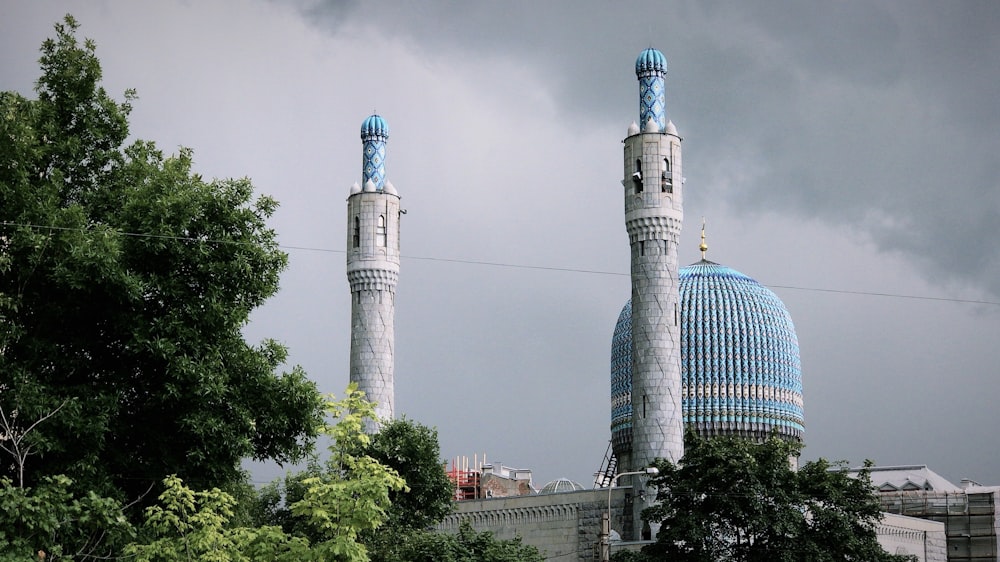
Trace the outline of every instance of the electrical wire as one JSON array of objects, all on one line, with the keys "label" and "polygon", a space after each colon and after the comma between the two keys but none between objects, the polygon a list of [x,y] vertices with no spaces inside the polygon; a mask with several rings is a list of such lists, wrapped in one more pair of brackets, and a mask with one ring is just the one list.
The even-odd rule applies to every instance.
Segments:
[{"label": "electrical wire", "polygon": [[[468,259],[427,256],[400,255],[401,259],[420,261],[426,261],[516,269],[627,277],[629,273],[569,267],[545,266]],[[764,285],[772,289],[778,289],[862,296],[971,304],[1000,306],[1000,301],[996,301],[902,294],[897,293],[806,287],[791,285]],[[223,244],[239,244],[239,242],[183,236],[115,231],[121,236]],[[87,229],[29,224],[0,221],[0,226],[31,228],[43,230],[89,232]],[[308,246],[277,244],[283,250],[342,254],[346,254],[346,250]]]}]

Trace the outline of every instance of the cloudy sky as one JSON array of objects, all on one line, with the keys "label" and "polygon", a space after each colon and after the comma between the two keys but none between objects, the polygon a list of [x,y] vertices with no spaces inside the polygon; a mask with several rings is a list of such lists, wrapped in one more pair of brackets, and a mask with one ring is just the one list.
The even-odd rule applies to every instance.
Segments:
[{"label": "cloudy sky", "polygon": [[[345,273],[346,195],[361,175],[360,122],[375,110],[391,125],[386,174],[403,198],[402,260],[396,315],[396,400],[398,413],[439,429],[443,457],[480,455],[534,472],[535,484],[565,476],[589,485],[608,443],[610,338],[620,307],[630,295],[628,252],[621,201],[621,141],[639,109],[633,60],[644,47],[656,46],[668,57],[667,112],[684,139],[685,213],[681,263],[697,262],[700,218],[707,218],[709,259],[733,267],[769,286],[784,300],[796,324],[802,355],[807,434],[805,456],[884,464],[926,464],[947,478],[1000,484],[997,400],[1000,392],[1000,12],[998,2],[622,2],[351,2],[232,0],[158,2],[7,0],[0,9],[0,89],[32,93],[40,44],[63,14],[72,11],[97,46],[109,92],[138,89],[131,131],[169,151],[191,146],[198,171],[208,177],[247,176],[283,204],[272,223],[291,258],[280,293],[253,317],[246,336],[281,340],[324,392],[342,393],[347,381],[350,300]],[[281,473],[276,467],[255,466],[258,481]]]}]

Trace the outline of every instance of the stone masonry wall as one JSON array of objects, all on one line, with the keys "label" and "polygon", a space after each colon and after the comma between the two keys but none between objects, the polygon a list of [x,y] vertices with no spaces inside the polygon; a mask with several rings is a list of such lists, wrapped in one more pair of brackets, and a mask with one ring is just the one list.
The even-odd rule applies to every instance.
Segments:
[{"label": "stone masonry wall", "polygon": [[[438,529],[449,532],[457,532],[462,522],[467,520],[476,531],[491,531],[497,538],[510,539],[520,536],[524,543],[538,547],[548,560],[563,562],[593,562],[600,536],[601,518],[608,508],[608,489],[597,489],[572,492],[474,500],[455,502],[456,510],[439,524]],[[612,528],[621,533],[623,524],[631,528],[631,488],[619,487],[611,490]]]}]

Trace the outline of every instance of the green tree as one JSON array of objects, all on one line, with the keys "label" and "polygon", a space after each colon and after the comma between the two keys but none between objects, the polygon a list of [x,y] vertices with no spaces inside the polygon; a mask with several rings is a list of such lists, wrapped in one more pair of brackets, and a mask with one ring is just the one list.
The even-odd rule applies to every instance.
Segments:
[{"label": "green tree", "polygon": [[280,525],[290,533],[318,538],[308,521],[293,514],[290,506],[304,497],[308,489],[306,481],[344,473],[344,456],[370,458],[391,469],[405,480],[407,487],[390,491],[385,524],[379,531],[366,534],[362,539],[367,546],[378,548],[381,543],[393,544],[399,535],[415,529],[426,529],[437,523],[452,510],[452,485],[444,470],[436,430],[408,419],[385,421],[379,432],[365,439],[332,443],[330,459],[324,464],[313,459],[303,471],[292,474],[261,489],[255,509],[260,524]]},{"label": "green tree", "polygon": [[38,560],[38,553],[44,553],[46,560],[102,559],[110,556],[133,537],[133,528],[123,513],[121,505],[114,499],[102,497],[93,492],[79,494],[73,493],[70,479],[64,476],[43,477],[34,487],[20,487],[7,478],[0,478],[0,560]]},{"label": "green tree", "polygon": [[[325,426],[324,431],[331,439],[331,469],[318,474],[305,473],[294,481],[302,495],[294,499],[282,498],[289,504],[286,516],[297,523],[290,533],[278,525],[241,526],[234,520],[236,501],[232,494],[216,489],[200,492],[193,491],[175,476],[168,477],[159,504],[147,508],[143,539],[129,546],[124,553],[140,562],[191,560],[225,562],[320,561],[368,562],[367,548],[360,541],[361,533],[379,528],[388,519],[389,495],[405,488],[405,483],[395,471],[369,456],[353,453],[368,446],[370,437],[363,432],[364,420],[374,418],[374,408],[352,382],[343,399],[328,402],[326,407],[335,422]],[[276,504],[264,503],[273,508]]]},{"label": "green tree", "polygon": [[773,437],[759,444],[743,438],[725,437],[702,439],[689,432],[686,441],[685,454],[678,466],[662,459],[655,463],[660,472],[651,482],[657,489],[658,504],[643,511],[644,520],[662,524],[654,543],[642,549],[643,555],[652,561],[664,559],[696,562],[817,561],[890,561],[907,559],[887,554],[876,541],[875,527],[882,516],[867,472],[862,471],[857,479],[849,477],[843,464],[832,465],[824,460],[808,462],[797,471],[791,467],[790,459],[799,456],[801,445]]},{"label": "green tree", "polygon": [[159,503],[146,509],[146,519],[143,530],[147,540],[130,544],[124,549],[125,556],[138,562],[171,562],[179,560],[226,562],[245,561],[278,562],[316,559],[311,557],[307,540],[290,536],[278,527],[244,527],[230,526],[236,501],[233,496],[216,488],[205,491],[193,491],[175,476],[168,476],[164,482],[165,491],[159,495]]},{"label": "green tree", "polygon": [[505,540],[497,539],[491,532],[476,532],[468,522],[463,522],[458,533],[454,534],[421,530],[415,530],[398,537],[391,551],[391,557],[373,558],[373,560],[390,560],[402,562],[541,562],[545,559],[536,547],[523,544],[520,538]]},{"label": "green tree", "polygon": [[366,453],[383,464],[392,468],[404,478],[408,488],[390,493],[391,504],[387,525],[397,533],[407,529],[425,529],[439,522],[452,511],[454,488],[446,473],[440,451],[437,430],[406,418],[385,422],[373,437]]},{"label": "green tree", "polygon": [[[139,140],[125,146],[132,91],[118,104],[101,87],[101,70],[93,42],[76,40],[77,23],[68,15],[42,47],[41,70],[34,101],[10,91],[0,95],[0,408],[36,420],[59,407],[58,413],[35,428],[24,445],[36,454],[22,462],[26,484],[41,482],[46,475],[66,474],[78,489],[133,500],[171,473],[208,488],[242,480],[241,460],[248,457],[293,462],[307,453],[322,421],[322,399],[298,367],[279,375],[287,350],[272,340],[249,346],[241,334],[251,311],[275,293],[287,259],[265,222],[277,206],[270,197],[256,197],[249,179],[204,180],[192,170],[192,152],[186,149],[166,158],[153,143]],[[4,461],[0,476],[18,478]]]}]

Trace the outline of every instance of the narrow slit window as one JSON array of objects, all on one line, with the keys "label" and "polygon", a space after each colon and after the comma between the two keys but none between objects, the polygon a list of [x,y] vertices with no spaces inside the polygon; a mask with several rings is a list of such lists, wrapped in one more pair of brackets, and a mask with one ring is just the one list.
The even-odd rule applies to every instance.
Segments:
[{"label": "narrow slit window", "polygon": [[641,159],[636,159],[635,164],[635,169],[632,176],[636,191],[636,193],[640,193],[643,191],[642,172],[642,168]]},{"label": "narrow slit window", "polygon": [[377,227],[376,232],[376,242],[379,247],[386,247],[386,221],[384,215],[380,215],[378,219]]},{"label": "narrow slit window", "polygon": [[353,247],[356,248],[360,246],[360,219],[356,216],[354,219],[353,233],[352,242]]},{"label": "narrow slit window", "polygon": [[664,158],[662,163],[661,178],[661,192],[666,193],[672,193],[673,190],[671,164],[668,158]]}]

